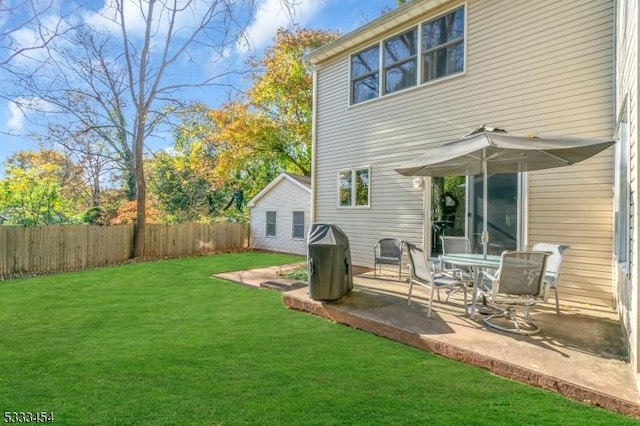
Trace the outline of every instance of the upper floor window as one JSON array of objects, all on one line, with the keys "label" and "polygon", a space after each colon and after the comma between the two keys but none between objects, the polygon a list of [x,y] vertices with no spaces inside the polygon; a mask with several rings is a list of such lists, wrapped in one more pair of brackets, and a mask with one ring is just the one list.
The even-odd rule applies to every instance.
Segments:
[{"label": "upper floor window", "polygon": [[438,78],[463,71],[464,67],[464,8],[462,7],[440,18],[427,22],[423,24],[423,36],[422,40],[423,56],[423,82],[429,81]]},{"label": "upper floor window", "polygon": [[367,49],[356,54],[351,57],[351,89],[352,103],[357,103],[374,98],[378,97],[379,93],[379,46],[375,45]]},{"label": "upper floor window", "polygon": [[464,71],[465,51],[465,8],[461,6],[451,12],[373,45],[351,56],[350,61],[350,103],[356,104],[436,79]]},{"label": "upper floor window", "polygon": [[384,65],[385,93],[391,93],[417,84],[417,27],[411,30],[385,41],[384,44]]},{"label": "upper floor window", "polygon": [[369,168],[361,168],[363,169],[344,170],[339,172],[339,206],[346,207],[351,207],[355,206],[364,207],[369,206],[370,192],[370,179],[369,181],[370,172]]}]

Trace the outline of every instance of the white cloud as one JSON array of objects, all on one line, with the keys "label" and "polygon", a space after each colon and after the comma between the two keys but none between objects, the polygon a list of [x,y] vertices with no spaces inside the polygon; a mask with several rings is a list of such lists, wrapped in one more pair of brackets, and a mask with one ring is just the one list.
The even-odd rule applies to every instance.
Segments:
[{"label": "white cloud", "polygon": [[55,106],[54,105],[39,98],[23,98],[17,98],[12,102],[8,102],[9,117],[6,124],[7,130],[11,133],[18,133],[24,130],[26,117],[27,113],[32,112],[51,112],[55,110]]},{"label": "white cloud", "polygon": [[297,23],[303,26],[326,6],[326,0],[298,0],[290,11],[282,4],[282,0],[260,0],[254,22],[248,27],[245,35],[246,39],[237,44],[237,50],[240,54],[244,54],[253,49],[258,49],[266,46],[272,42],[278,28],[286,27],[293,23]]},{"label": "white cloud", "polygon": [[11,102],[8,106],[10,116],[6,124],[6,126],[9,132],[14,133],[20,132],[24,127],[25,114],[18,106],[16,103]]}]

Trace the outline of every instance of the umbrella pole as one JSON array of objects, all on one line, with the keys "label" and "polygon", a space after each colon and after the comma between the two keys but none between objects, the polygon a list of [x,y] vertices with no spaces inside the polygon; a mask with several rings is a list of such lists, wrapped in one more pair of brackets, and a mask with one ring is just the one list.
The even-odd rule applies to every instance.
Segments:
[{"label": "umbrella pole", "polygon": [[481,238],[482,243],[483,247],[483,255],[486,259],[488,248],[489,237],[488,228],[488,221],[487,217],[488,213],[488,177],[487,168],[486,151],[487,150],[483,149],[481,155],[482,166],[483,180],[483,228]]}]

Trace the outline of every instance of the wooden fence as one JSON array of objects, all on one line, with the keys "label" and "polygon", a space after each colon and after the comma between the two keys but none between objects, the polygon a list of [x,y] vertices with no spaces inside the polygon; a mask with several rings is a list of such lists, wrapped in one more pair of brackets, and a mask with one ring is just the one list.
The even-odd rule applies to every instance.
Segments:
[{"label": "wooden fence", "polygon": [[[70,225],[27,227],[0,226],[0,277],[6,277],[18,274],[42,273],[73,270],[119,263],[132,258],[134,229],[132,224],[105,227],[84,225]],[[210,225],[200,224],[159,225],[147,224],[145,235],[145,257],[174,257],[195,255],[224,250],[236,250],[249,247],[249,224],[230,223]]]}]

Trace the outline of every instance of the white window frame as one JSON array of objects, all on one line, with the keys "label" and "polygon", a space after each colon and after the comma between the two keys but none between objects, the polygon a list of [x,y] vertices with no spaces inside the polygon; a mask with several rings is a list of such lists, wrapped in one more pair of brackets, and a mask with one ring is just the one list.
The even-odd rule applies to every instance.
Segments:
[{"label": "white window frame", "polygon": [[[349,104],[352,105],[360,104],[380,97],[382,81],[381,71],[381,58],[382,56],[380,43],[371,45],[364,49],[360,50],[349,57]],[[372,49],[377,49],[378,53],[378,68],[375,70],[368,73],[362,74],[354,78],[352,66],[354,57]],[[355,102],[354,98],[355,92],[354,87],[354,83],[363,80],[371,76],[376,76],[377,73],[377,78],[378,90],[375,97]]]},{"label": "white window frame", "polygon": [[[303,211],[293,211],[292,214],[292,239],[300,239],[300,240],[305,238],[305,212]],[[302,235],[297,237],[295,233],[296,229],[296,225],[299,229],[300,225],[302,228]],[[301,214],[302,216],[302,223],[296,223],[295,218],[296,218],[296,214]]]},{"label": "white window frame", "polygon": [[[421,45],[419,46],[420,50],[420,55],[421,71],[420,80],[423,84],[443,79],[458,74],[464,73],[466,68],[466,37],[467,33],[466,24],[467,19],[466,12],[466,5],[461,5],[450,10],[445,13],[424,22],[420,26]],[[426,51],[424,48],[424,28],[425,26],[457,12],[460,10],[462,8],[463,24],[463,33],[462,37],[452,40],[450,40],[443,44],[432,47]],[[425,77],[425,58],[433,52],[458,44],[462,42],[463,54],[463,60],[462,69],[459,71],[449,72],[439,77],[434,77],[427,80]]]},{"label": "white window frame", "polygon": [[[422,22],[416,26],[408,27],[390,37],[386,38],[357,51],[349,56],[349,61],[348,65],[349,71],[349,106],[355,106],[370,102],[389,96],[439,82],[465,74],[467,69],[467,25],[468,19],[467,14],[468,10],[466,2],[462,2],[431,18]],[[439,77],[427,80],[424,79],[424,64],[425,52],[423,44],[423,40],[424,26],[459,10],[462,9],[464,22],[463,27],[462,43],[463,47],[462,70],[446,74]],[[395,91],[387,92],[386,87],[385,75],[386,69],[384,62],[386,42],[414,29],[417,29],[416,78],[416,83],[412,85]],[[354,101],[354,81],[361,80],[365,75],[361,75],[354,79],[352,65],[354,56],[373,48],[377,48],[379,62],[377,71],[370,73],[366,75],[373,75],[377,73],[378,92],[375,97],[355,102]],[[441,48],[446,45],[460,43],[459,39],[449,41],[444,45],[429,49],[432,51]]]},{"label": "white window frame", "polygon": [[[382,61],[380,89],[384,95],[390,94],[415,87],[418,83],[419,70],[418,63],[418,53],[420,50],[420,44],[421,40],[419,36],[420,26],[415,26],[401,33],[387,39],[382,42]],[[391,63],[387,64],[388,43],[409,33],[415,31],[415,53],[409,55],[409,56],[398,59],[397,58]],[[393,90],[387,90],[387,71],[391,69],[396,69],[405,64],[411,63],[412,61],[414,63],[415,69],[414,81],[409,85]]]},{"label": "white window frame", "polygon": [[[363,167],[359,167],[348,169],[343,169],[338,172],[337,179],[337,204],[338,208],[344,208],[348,209],[359,208],[370,208],[371,202],[371,166],[365,166]],[[356,205],[357,199],[357,192],[354,184],[357,182],[357,173],[366,170],[368,178],[367,197],[367,205]],[[346,205],[341,204],[341,198],[342,181],[341,177],[343,173],[349,173],[351,177],[350,196],[350,203]]]},{"label": "white window frame", "polygon": [[[265,212],[265,236],[268,237],[276,237],[277,235],[277,211],[270,210]],[[273,218],[274,220],[272,224],[273,226],[273,234],[269,234],[269,225],[271,224],[269,221],[269,214],[273,212]]]},{"label": "white window frame", "polygon": [[616,141],[614,155],[615,169],[614,202],[614,251],[615,257],[618,263],[627,274],[630,272],[631,248],[630,240],[631,236],[630,233],[631,213],[630,208],[631,194],[629,168],[630,153],[628,105],[626,99],[618,120],[616,135]]}]

